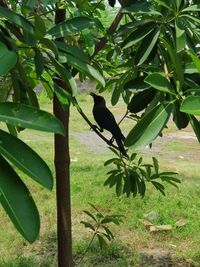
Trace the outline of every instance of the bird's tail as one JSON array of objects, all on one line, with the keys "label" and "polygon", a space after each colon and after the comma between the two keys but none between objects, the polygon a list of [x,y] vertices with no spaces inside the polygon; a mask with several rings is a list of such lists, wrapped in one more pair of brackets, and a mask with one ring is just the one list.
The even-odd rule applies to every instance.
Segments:
[{"label": "bird's tail", "polygon": [[128,157],[128,156],[124,147],[124,145],[121,139],[115,138],[117,139],[115,139],[120,151],[124,156]]}]

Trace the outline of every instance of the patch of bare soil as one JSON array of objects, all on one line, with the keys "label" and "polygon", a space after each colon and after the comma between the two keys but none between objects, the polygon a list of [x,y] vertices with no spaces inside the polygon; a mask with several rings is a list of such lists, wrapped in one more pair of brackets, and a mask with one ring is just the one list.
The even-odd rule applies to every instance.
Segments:
[{"label": "patch of bare soil", "polygon": [[[153,143],[151,148],[147,147],[143,148],[142,151],[144,154],[159,155],[164,155],[166,159],[188,159],[198,161],[200,160],[200,147],[196,138],[195,134],[191,131],[174,131],[176,132],[166,133],[162,138],[158,137]],[[98,136],[92,131],[85,132],[80,132],[82,133],[74,132],[70,134],[82,144],[86,146],[89,149],[97,154],[108,154],[111,152],[107,148],[107,144]],[[171,143],[178,144],[179,149],[173,149],[171,148],[169,152],[168,149],[164,149]],[[111,135],[105,131],[105,135],[108,139],[111,138]]]},{"label": "patch of bare soil", "polygon": [[179,260],[174,259],[169,251],[161,248],[156,248],[152,249],[147,249],[141,252],[141,258],[140,267],[195,267],[195,265],[189,260]]}]

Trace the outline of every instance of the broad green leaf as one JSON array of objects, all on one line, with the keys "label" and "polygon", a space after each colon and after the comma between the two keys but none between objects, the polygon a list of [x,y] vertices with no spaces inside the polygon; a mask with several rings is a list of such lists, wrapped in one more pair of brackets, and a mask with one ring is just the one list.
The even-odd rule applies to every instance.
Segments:
[{"label": "broad green leaf", "polygon": [[119,176],[117,180],[116,187],[116,195],[119,197],[122,193],[122,185],[123,187],[122,180],[122,176]]},{"label": "broad green leaf", "polygon": [[37,108],[30,106],[27,105],[8,102],[4,102],[6,103],[0,103],[0,121],[3,121],[12,125],[14,125],[20,127],[27,128],[44,131],[51,132],[64,135],[64,129],[62,124],[56,117],[49,113],[45,111],[40,110]]},{"label": "broad green leaf", "polygon": [[191,124],[193,129],[195,133],[199,143],[200,143],[200,123],[194,116],[190,115],[189,116],[190,124]]},{"label": "broad green leaf", "polygon": [[164,7],[168,9],[173,12],[175,11],[165,2],[167,1],[159,0],[154,0],[155,2],[159,4],[159,5]]},{"label": "broad green leaf", "polygon": [[177,0],[175,1],[174,1],[176,5],[177,11],[179,10],[182,3],[182,0]]},{"label": "broad green leaf", "polygon": [[72,96],[76,96],[78,91],[76,83],[71,73],[68,69],[69,68],[65,67],[61,64],[55,59],[50,55],[49,54],[50,60],[51,58],[52,63],[56,69],[58,74],[59,74],[62,79],[69,85],[69,88],[71,88],[71,92]]},{"label": "broad green leaf", "polygon": [[66,111],[68,110],[70,104],[69,97],[69,93],[65,92],[67,91],[65,90],[57,85],[57,84],[54,83],[53,88],[54,86],[54,91],[59,101],[62,106],[63,110]]},{"label": "broad green leaf", "polygon": [[8,50],[4,43],[0,42],[0,62],[3,62],[3,64],[0,64],[0,76],[6,75],[15,65],[17,61],[18,58],[16,53],[13,51]]},{"label": "broad green leaf", "polygon": [[146,36],[153,31],[156,24],[151,22],[151,23],[146,24],[142,26],[137,29],[126,38],[121,46],[125,49],[136,44],[138,42],[144,39],[145,35]]},{"label": "broad green leaf", "polygon": [[191,12],[189,11],[195,12],[196,11],[200,11],[200,4],[195,4],[197,5],[191,5],[183,9],[182,12],[189,12],[187,11]]},{"label": "broad green leaf", "polygon": [[86,49],[89,55],[92,56],[95,50],[95,40],[92,35],[90,30],[87,28],[82,30],[82,35],[85,42]]},{"label": "broad green leaf", "polygon": [[85,228],[89,228],[93,231],[95,231],[95,229],[92,224],[88,223],[90,222],[81,221],[80,223],[84,224]]},{"label": "broad green leaf", "polygon": [[119,83],[115,83],[113,86],[113,90],[111,99],[111,103],[113,106],[117,104],[119,100],[122,90],[121,91],[120,81]]},{"label": "broad green leaf", "polygon": [[76,17],[63,22],[62,22],[52,27],[48,32],[48,34],[55,38],[66,37],[64,36],[72,35],[86,28],[87,28],[91,27],[94,23],[93,20],[90,19],[86,17]]},{"label": "broad green leaf", "polygon": [[144,81],[150,85],[154,88],[160,91],[172,94],[175,94],[172,87],[170,83],[164,75],[164,74],[155,72],[147,76]]},{"label": "broad green leaf", "polygon": [[127,90],[133,91],[133,93],[136,93],[138,91],[142,91],[150,88],[150,85],[145,82],[144,81],[144,77],[139,77],[135,78],[129,81],[124,85],[124,89]]},{"label": "broad green leaf", "polygon": [[58,50],[56,45],[53,41],[46,38],[42,38],[40,41],[41,44],[45,47],[53,52],[55,56],[55,58],[58,58]]},{"label": "broad green leaf", "polygon": [[18,14],[7,8],[0,6],[0,16],[4,17],[5,18],[10,22],[11,22],[20,27],[24,30],[34,35],[34,28],[32,24],[26,19],[22,16]]},{"label": "broad green leaf", "polygon": [[151,88],[138,93],[133,96],[129,104],[128,105],[128,110],[132,113],[137,113],[141,111],[146,108],[149,104],[154,98],[156,94],[156,90]]},{"label": "broad green leaf", "polygon": [[185,72],[186,74],[190,74],[199,73],[199,72],[194,63],[195,62],[191,62],[186,64],[185,65]]},{"label": "broad green leaf", "polygon": [[80,60],[76,57],[69,55],[67,55],[67,58],[69,63],[80,71],[84,71],[86,73],[91,77],[92,77],[97,81],[104,87],[105,87],[105,81],[102,75],[92,66]]},{"label": "broad green leaf", "polygon": [[154,30],[154,31],[149,33],[143,40],[136,54],[135,61],[137,65],[140,65],[145,62],[145,61],[148,57],[152,51],[159,37],[160,33],[160,31],[158,30]]},{"label": "broad green leaf", "polygon": [[154,157],[152,157],[154,168],[157,175],[159,171],[159,167],[158,160]]},{"label": "broad green leaf", "polygon": [[35,62],[35,69],[37,76],[41,76],[44,69],[44,61],[43,56],[39,49],[35,49],[34,64]]},{"label": "broad green leaf", "polygon": [[39,16],[36,13],[35,16],[35,34],[37,39],[40,40],[46,33],[46,28],[44,20]]},{"label": "broad green leaf", "polygon": [[130,132],[125,140],[125,146],[131,146],[135,149],[136,149],[147,146],[149,144],[159,135],[165,126],[170,116],[172,108],[172,104],[170,103],[161,103],[161,104],[157,106],[154,108],[141,118],[141,119]]},{"label": "broad green leaf", "polygon": [[97,222],[97,220],[94,215],[90,212],[86,210],[84,210],[85,215],[86,214],[96,222]]},{"label": "broad green leaf", "polygon": [[[153,15],[154,16],[162,16],[162,13],[161,13],[154,9],[154,8],[150,2],[146,2],[146,1],[144,2],[137,2],[132,4],[127,5],[123,10],[122,8],[122,12],[126,13],[128,12],[132,12],[134,14],[139,14],[149,16],[151,19]],[[129,2],[131,3],[131,1]]]},{"label": "broad green leaf", "polygon": [[193,115],[195,115],[200,116],[200,96],[188,96],[182,103],[180,110],[183,112]]},{"label": "broad green leaf", "polygon": [[194,63],[199,72],[200,72],[200,59],[196,56],[198,55],[193,54],[195,53],[190,50],[188,51],[187,51],[189,55]]},{"label": "broad green leaf", "polygon": [[186,128],[189,122],[189,119],[187,114],[180,111],[180,103],[176,102],[175,102],[173,106],[173,120],[175,123],[178,129],[181,129]]},{"label": "broad green leaf", "polygon": [[177,52],[179,52],[183,50],[184,48],[185,50],[186,42],[186,35],[185,30],[182,25],[180,19],[177,19],[175,23],[176,35],[176,48]]},{"label": "broad green leaf", "polygon": [[155,187],[158,191],[159,190],[165,197],[165,192],[164,191],[165,189],[163,185],[157,182],[153,181],[152,182],[152,183]]},{"label": "broad green leaf", "polygon": [[49,189],[52,189],[53,185],[53,178],[50,169],[40,156],[35,152],[27,145],[19,139],[1,130],[0,131],[0,153],[5,156],[5,157],[22,171],[39,183],[45,187]]},{"label": "broad green leaf", "polygon": [[98,239],[100,247],[102,250],[107,251],[108,249],[108,245],[103,237],[99,234],[97,234]]},{"label": "broad green leaf", "polygon": [[146,190],[146,186],[144,181],[142,179],[141,181],[138,181],[137,185],[138,183],[138,188],[139,194],[140,194],[142,198],[144,198]]},{"label": "broad green leaf", "polygon": [[29,191],[28,190],[25,185],[17,174],[4,158],[0,154],[0,201],[3,207],[13,223],[21,235],[27,240],[31,243],[35,241],[39,233],[40,223],[38,211]]},{"label": "broad green leaf", "polygon": [[88,56],[83,50],[76,46],[73,46],[63,42],[55,41],[54,42],[55,44],[59,50],[67,53],[73,56],[78,58],[82,61],[87,62],[85,63],[90,63],[90,60]]},{"label": "broad green leaf", "polygon": [[22,5],[26,7],[33,8],[37,2],[37,0],[22,0]]},{"label": "broad green leaf", "polygon": [[173,44],[170,41],[170,40],[162,38],[162,42],[164,43],[165,48],[166,48],[173,63],[177,76],[178,80],[180,81],[181,85],[182,86],[184,82],[184,72],[180,58],[180,55],[177,54],[174,47],[173,48]]}]

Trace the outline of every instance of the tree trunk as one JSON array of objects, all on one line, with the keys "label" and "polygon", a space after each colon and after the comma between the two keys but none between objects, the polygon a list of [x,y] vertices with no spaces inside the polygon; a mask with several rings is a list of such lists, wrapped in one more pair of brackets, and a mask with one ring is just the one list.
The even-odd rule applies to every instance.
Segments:
[{"label": "tree trunk", "polygon": [[[54,115],[63,123],[65,130],[65,136],[57,135],[56,133],[54,142],[55,146],[55,157],[56,185],[57,212],[57,229],[58,251],[58,267],[73,267],[72,250],[72,244],[71,221],[71,210],[70,187],[70,164],[69,141],[69,122],[70,108],[65,112],[62,108],[55,94],[54,93],[53,105]],[[61,22],[65,19],[65,9],[57,9],[55,16],[55,23],[57,24]],[[66,86],[60,79],[55,79],[54,82],[56,82],[58,85],[66,90]],[[60,41],[64,41],[61,37]]]},{"label": "tree trunk", "polygon": [[71,211],[70,188],[70,165],[69,142],[69,109],[65,112],[64,112],[57,99],[55,95],[53,100],[54,109],[54,113],[57,118],[61,120],[64,125],[65,129],[65,136],[55,135],[55,159],[56,181],[56,185],[57,207],[57,228],[58,250],[58,267],[69,267],[73,266],[72,253],[72,246],[71,223]]}]

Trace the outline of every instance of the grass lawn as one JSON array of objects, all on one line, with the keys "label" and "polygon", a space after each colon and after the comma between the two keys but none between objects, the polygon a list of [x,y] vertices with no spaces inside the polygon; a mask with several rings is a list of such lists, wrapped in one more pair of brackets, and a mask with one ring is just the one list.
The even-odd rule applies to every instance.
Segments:
[{"label": "grass lawn", "polygon": [[[100,252],[97,242],[93,244],[89,252],[80,266],[116,267],[137,266],[150,266],[148,265],[139,265],[143,254],[158,250],[170,252],[175,262],[173,266],[200,266],[200,166],[199,162],[200,156],[200,146],[194,137],[190,128],[178,132],[173,125],[166,130],[163,138],[156,141],[151,150],[146,148],[141,153],[148,162],[153,155],[158,158],[162,171],[175,171],[179,173],[179,178],[182,182],[179,189],[166,185],[166,196],[162,195],[149,185],[146,192],[146,196],[142,200],[139,196],[135,198],[122,196],[117,199],[114,189],[102,186],[106,178],[106,173],[110,167],[104,167],[103,162],[112,157],[111,152],[106,148],[106,144],[102,143],[89,128],[74,108],[71,108],[70,131],[72,208],[73,240],[74,255],[78,259],[87,247],[91,234],[79,221],[88,219],[83,212],[84,209],[90,210],[89,201],[106,214],[121,214],[125,216],[124,222],[119,226],[112,225],[111,228],[115,236],[115,240],[110,245],[107,253]],[[56,266],[56,221],[55,198],[55,186],[53,192],[49,192],[22,174],[23,179],[28,186],[37,204],[41,218],[41,225],[40,236],[34,244],[30,245],[19,235],[8,218],[3,209],[0,209],[0,266],[4,267],[47,266]],[[54,173],[53,160],[53,135],[35,131],[25,130],[18,135],[24,140],[43,157]],[[155,211],[159,215],[154,219],[153,224],[169,224],[173,226],[172,231],[155,233],[150,233],[140,221],[147,212]],[[79,97],[80,105],[92,121],[92,100],[90,96],[82,93]],[[125,107],[121,101],[117,106],[111,108],[117,120],[121,118],[125,112]],[[121,125],[122,131],[126,134],[131,129],[133,122],[129,120],[124,120]],[[42,108],[51,111],[51,104],[41,96]],[[179,220],[185,221],[185,225],[181,227],[175,227],[175,223]]]}]

